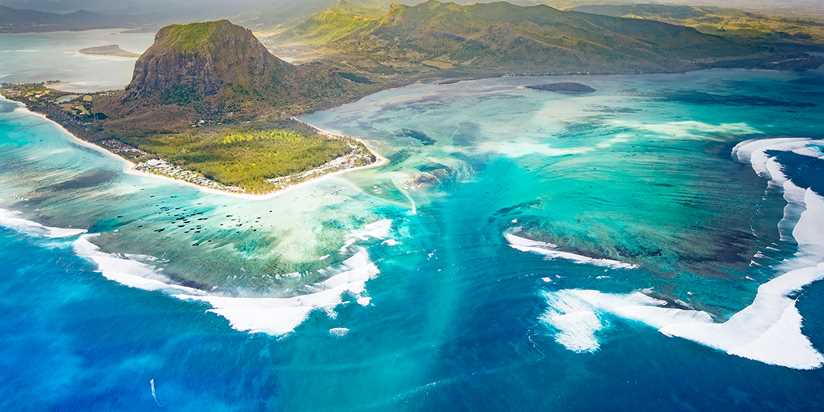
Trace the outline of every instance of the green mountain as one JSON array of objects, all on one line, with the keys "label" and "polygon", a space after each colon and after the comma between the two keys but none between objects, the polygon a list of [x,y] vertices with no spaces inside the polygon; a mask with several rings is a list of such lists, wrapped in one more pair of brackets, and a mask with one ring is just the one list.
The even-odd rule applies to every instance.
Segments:
[{"label": "green mountain", "polygon": [[512,73],[614,73],[676,71],[692,69],[725,60],[757,55],[760,49],[716,36],[702,33],[694,29],[654,21],[620,18],[576,12],[562,11],[543,5],[524,7],[502,2],[468,5],[431,1],[414,6],[394,5],[385,13],[344,5],[318,13],[285,34],[287,39],[319,47],[330,59],[364,72],[382,75],[442,72],[476,75]]},{"label": "green mountain", "polygon": [[302,112],[327,99],[333,99],[356,89],[357,85],[330,66],[318,63],[298,66],[290,64],[272,55],[249,30],[225,20],[220,21],[167,26],[158,32],[154,43],[137,61],[132,80],[121,100],[122,106],[132,111],[166,105],[175,105],[182,108],[195,110],[200,117],[224,118],[257,116],[265,112]]},{"label": "green mountain", "polygon": [[381,17],[387,12],[383,8],[366,6],[356,3],[341,1],[336,6],[325,9],[313,15],[293,28],[286,34],[294,40],[298,40],[313,45],[322,45],[341,40],[353,35],[358,32],[365,34],[372,29],[377,28],[380,23]]},{"label": "green mountain", "polygon": [[824,44],[824,23],[807,19],[771,16],[739,10],[714,7],[703,7],[651,4],[634,4],[632,5],[592,5],[575,7],[576,11],[609,16],[661,21],[695,28],[700,31],[734,38],[760,40],[774,42],[792,42],[802,44]]},{"label": "green mountain", "polygon": [[48,115],[82,138],[100,145],[135,162],[139,169],[225,190],[253,192],[268,192],[316,175],[372,163],[376,158],[362,143],[346,138],[329,138],[293,119],[295,115],[345,102],[377,90],[381,86],[363,81],[355,75],[320,62],[295,66],[272,55],[248,29],[222,20],[164,27],[157,34],[154,43],[136,62],[132,81],[124,91],[95,93],[82,97],[83,114],[79,115],[65,108],[60,99],[69,94],[47,89],[44,85],[26,85],[12,91],[15,96],[50,96],[28,101],[30,107]]}]

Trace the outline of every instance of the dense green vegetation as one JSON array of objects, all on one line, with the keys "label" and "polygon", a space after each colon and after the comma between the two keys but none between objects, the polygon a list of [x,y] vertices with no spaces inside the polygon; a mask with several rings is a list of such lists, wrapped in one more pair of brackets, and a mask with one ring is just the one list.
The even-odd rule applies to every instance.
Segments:
[{"label": "dense green vegetation", "polygon": [[[252,193],[268,192],[319,174],[368,164],[375,159],[367,148],[349,139],[334,139],[320,135],[309,127],[288,119],[295,115],[344,99],[348,100],[380,87],[358,73],[343,71],[329,64],[292,65],[271,54],[248,29],[222,20],[210,22],[168,26],[159,31],[153,44],[136,62],[132,81],[123,93],[100,93],[94,102],[107,117],[101,122],[83,125],[82,132],[91,141],[120,141],[145,152],[137,160],[146,170],[197,183],[210,184],[203,176],[225,186],[235,186]],[[350,155],[322,170],[312,170],[344,155]]]},{"label": "dense green vegetation", "polygon": [[200,99],[199,95],[193,87],[184,85],[177,85],[165,91],[161,94],[161,102],[164,104],[188,105]]},{"label": "dense green vegetation", "polygon": [[[348,101],[380,89],[425,78],[474,77],[513,74],[673,72],[700,68],[746,61],[754,67],[775,55],[760,44],[739,41],[661,22],[564,11],[545,6],[523,7],[504,2],[464,5],[431,0],[416,6],[395,5],[383,10],[344,3],[320,13],[286,31],[287,38],[312,45],[323,52],[321,60],[296,66],[274,57],[249,31],[226,20],[169,26],[158,31],[155,43],[137,61],[132,82],[123,94],[102,94],[95,99],[95,108],[109,117],[93,126],[102,137],[118,139],[182,167],[196,171],[223,184],[237,186],[254,193],[274,189],[270,179],[302,173],[355,150],[350,142],[330,139],[291,126],[279,127],[291,116]],[[419,132],[406,130],[404,136],[429,145],[434,140]],[[805,59],[780,56],[781,60],[797,66]]]},{"label": "dense green vegetation", "polygon": [[226,129],[220,130],[195,130],[175,134],[157,135],[140,139],[134,139],[131,143],[148,152],[156,154],[169,161],[189,169],[197,171],[221,183],[240,187],[251,193],[260,193],[271,191],[275,186],[265,180],[302,172],[319,166],[338,157],[348,153],[352,150],[345,141],[331,139],[320,135],[279,128],[259,130]]},{"label": "dense green vegetation", "polygon": [[796,18],[776,17],[738,10],[712,7],[702,7],[649,4],[635,4],[633,5],[603,5],[581,6],[574,9],[583,12],[612,16],[661,21],[695,28],[700,31],[707,33],[741,38],[804,43],[824,43],[824,23],[816,21]]},{"label": "dense green vegetation", "polygon": [[286,62],[271,54],[249,30],[225,20],[209,22],[167,26],[157,33],[155,43],[136,61],[134,74],[121,105],[130,106],[125,111],[131,115],[162,105],[174,105],[197,113],[198,118],[216,119],[225,118],[251,120],[262,115],[284,118],[305,112],[329,99],[359,93],[359,88],[366,88],[370,81],[354,73],[344,76],[331,64],[309,64],[299,67]]},{"label": "dense green vegetation", "polygon": [[201,49],[210,45],[212,41],[212,36],[220,29],[221,22],[203,22],[168,26],[163,29],[163,35],[159,35],[157,39],[162,39],[162,46],[174,50],[184,52],[190,52]]},{"label": "dense green vegetation", "polygon": [[322,11],[312,16],[307,20],[293,29],[290,35],[308,44],[321,45],[339,40],[358,32],[365,31],[377,27],[384,10],[353,5],[346,3],[342,3],[334,7]]},{"label": "dense green vegetation", "polygon": [[504,2],[464,5],[431,0],[415,6],[393,5],[387,10],[342,5],[319,13],[287,32],[292,40],[319,47],[328,56],[328,60],[341,62],[354,71],[383,74],[417,75],[424,73],[487,75],[510,73],[569,73],[573,72],[614,73],[688,70],[713,61],[758,54],[760,49],[687,28],[647,20],[627,19],[583,13],[562,11],[544,5],[524,7]]}]

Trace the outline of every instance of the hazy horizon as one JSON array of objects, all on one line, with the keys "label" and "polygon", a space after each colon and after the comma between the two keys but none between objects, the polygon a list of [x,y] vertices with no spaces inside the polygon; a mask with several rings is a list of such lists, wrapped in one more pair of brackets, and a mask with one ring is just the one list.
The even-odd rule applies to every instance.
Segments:
[{"label": "hazy horizon", "polygon": [[[158,13],[195,16],[231,16],[256,11],[291,13],[302,10],[320,9],[334,4],[339,0],[237,0],[229,4],[220,0],[176,0],[172,2],[159,0],[130,0],[119,2],[113,2],[106,0],[0,0],[0,5],[14,8],[63,13],[81,10],[123,14],[151,14]],[[734,8],[783,11],[808,10],[824,11],[824,3],[818,0],[791,0],[778,2],[771,0],[661,0],[639,1],[605,0],[505,0],[511,3],[520,5],[545,4],[562,8],[577,5],[608,4],[669,4]],[[451,0],[463,4],[494,2],[498,0]],[[420,3],[425,0],[404,0],[400,1],[386,0],[386,3],[404,3],[409,4]],[[381,0],[360,0],[365,2],[374,3]]]}]

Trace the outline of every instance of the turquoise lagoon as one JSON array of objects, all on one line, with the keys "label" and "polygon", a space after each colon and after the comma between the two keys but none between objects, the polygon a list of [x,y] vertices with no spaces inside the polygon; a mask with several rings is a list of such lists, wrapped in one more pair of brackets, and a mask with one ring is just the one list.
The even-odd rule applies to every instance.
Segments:
[{"label": "turquoise lagoon", "polygon": [[[487,79],[446,85],[421,84],[385,91],[335,109],[305,116],[305,120],[319,127],[365,138],[391,161],[385,166],[322,179],[267,199],[252,200],[215,194],[129,171],[121,161],[76,143],[55,125],[6,100],[0,105],[0,238],[3,382],[0,404],[4,410],[652,410],[815,410],[824,399],[820,349],[824,347],[824,283],[814,282],[823,275],[824,175],[821,123],[824,118],[824,74],[725,70],[661,75]],[[579,81],[598,89],[591,95],[571,96],[533,90],[524,86],[557,81]]]}]

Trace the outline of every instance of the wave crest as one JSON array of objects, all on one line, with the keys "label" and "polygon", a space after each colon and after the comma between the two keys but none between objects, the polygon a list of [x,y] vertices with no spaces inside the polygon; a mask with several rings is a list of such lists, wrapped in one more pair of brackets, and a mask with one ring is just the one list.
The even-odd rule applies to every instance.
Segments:
[{"label": "wave crest", "polygon": [[[558,331],[556,340],[569,349],[579,351],[595,350],[599,347],[595,334],[604,325],[591,319],[601,312],[644,323],[657,329],[665,335],[682,338],[738,356],[769,364],[798,369],[815,369],[824,365],[824,356],[816,350],[802,330],[803,319],[796,306],[796,300],[793,295],[812,283],[824,279],[824,198],[810,189],[803,189],[794,184],[783,172],[781,165],[769,155],[768,151],[791,151],[809,156],[808,146],[822,142],[796,137],[745,141],[735,147],[731,153],[736,160],[749,163],[758,175],[769,179],[771,185],[782,189],[788,206],[779,228],[792,226],[792,236],[799,247],[796,256],[779,266],[784,273],[759,287],[752,304],[738,312],[725,322],[717,324],[707,312],[667,307],[665,302],[650,297],[640,292],[628,294],[609,294],[591,290],[563,290],[546,293],[549,308],[543,319]],[[565,319],[578,319],[570,323]]]},{"label": "wave crest", "polygon": [[581,264],[588,264],[616,269],[637,269],[638,265],[605,258],[594,258],[569,252],[562,251],[557,249],[557,245],[551,243],[538,241],[515,235],[511,232],[505,232],[504,236],[511,248],[523,252],[539,254],[544,256],[548,259],[562,259]]}]

